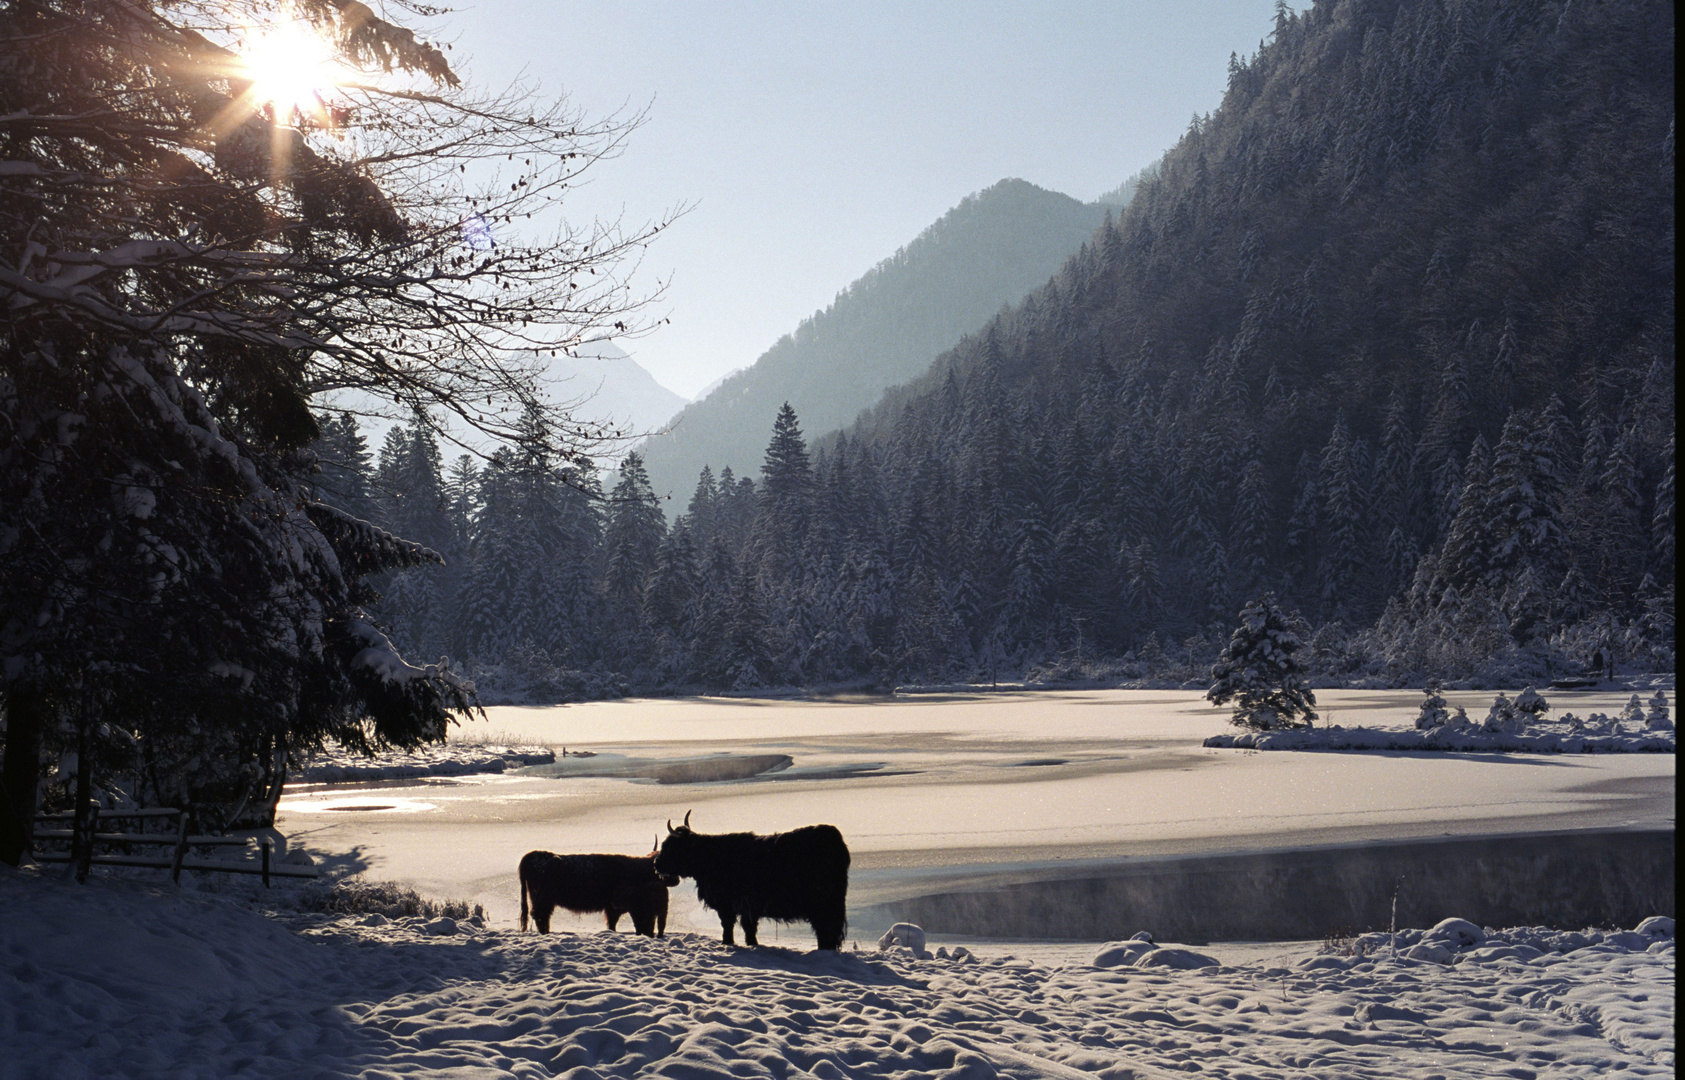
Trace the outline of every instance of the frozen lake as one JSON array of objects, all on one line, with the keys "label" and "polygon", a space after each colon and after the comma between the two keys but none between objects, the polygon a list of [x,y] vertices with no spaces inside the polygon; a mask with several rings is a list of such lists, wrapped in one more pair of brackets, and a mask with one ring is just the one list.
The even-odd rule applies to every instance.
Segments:
[{"label": "frozen lake", "polygon": [[[277,827],[330,864],[362,868],[372,877],[408,881],[429,894],[472,899],[502,924],[517,918],[516,862],[526,850],[647,852],[667,822],[690,812],[699,831],[775,831],[824,820],[843,830],[854,857],[850,908],[981,883],[1062,879],[1089,867],[1142,857],[1260,851],[1433,837],[1488,837],[1569,830],[1673,828],[1676,761],[1670,754],[1576,755],[1307,753],[1206,750],[1200,741],[1226,728],[1227,715],[1193,691],[1075,691],[904,696],[826,700],[638,699],[541,708],[495,707],[459,732],[464,739],[515,738],[597,753],[584,766],[620,761],[748,770],[782,754],[790,767],[737,780],[695,783],[579,776],[481,776],[288,791]],[[1409,726],[1422,696],[1415,691],[1319,691],[1322,723]],[[675,892],[672,926],[717,934],[717,921],[697,907],[689,883]],[[1619,712],[1625,694],[1551,693],[1556,710]],[[1491,691],[1447,694],[1478,719],[1492,701]],[[582,917],[566,925],[601,926],[599,917]]]}]

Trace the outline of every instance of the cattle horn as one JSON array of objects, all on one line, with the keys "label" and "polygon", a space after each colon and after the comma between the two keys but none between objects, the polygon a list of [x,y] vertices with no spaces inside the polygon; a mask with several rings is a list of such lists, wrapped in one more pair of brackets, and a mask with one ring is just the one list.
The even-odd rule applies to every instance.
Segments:
[{"label": "cattle horn", "polygon": [[671,823],[670,819],[667,819],[666,825],[668,834],[671,834],[675,831]]},{"label": "cattle horn", "polygon": [[681,827],[689,829],[689,819],[691,812],[688,809]]}]

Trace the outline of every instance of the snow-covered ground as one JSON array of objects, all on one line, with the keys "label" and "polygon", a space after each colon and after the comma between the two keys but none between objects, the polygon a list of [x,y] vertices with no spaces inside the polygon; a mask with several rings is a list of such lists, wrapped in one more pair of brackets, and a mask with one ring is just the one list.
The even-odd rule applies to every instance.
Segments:
[{"label": "snow-covered ground", "polygon": [[[826,820],[842,829],[854,854],[850,907],[941,891],[1006,871],[1023,880],[1050,866],[1069,878],[1073,867],[1139,857],[1281,849],[1393,839],[1505,835],[1569,829],[1673,828],[1676,758],[1669,754],[1572,755],[1395,753],[1279,754],[1203,748],[1204,738],[1228,730],[1228,710],[1212,708],[1197,691],[1079,691],[797,701],[698,699],[624,700],[545,708],[494,708],[462,731],[468,740],[500,739],[598,752],[597,758],[562,757],[537,772],[439,778],[291,792],[281,802],[280,828],[334,871],[355,870],[483,905],[495,925],[512,926],[516,913],[515,866],[526,850],[647,852],[668,821],[694,809],[693,824],[704,831],[779,830]],[[1320,691],[1323,721],[1348,726],[1411,728],[1423,696],[1417,691]],[[697,908],[689,883],[674,893],[673,926],[713,933],[714,919]],[[1619,713],[1626,694],[1552,694],[1559,710]],[[1447,693],[1450,704],[1484,716],[1492,692]],[[714,782],[661,782],[680,767]]]},{"label": "snow-covered ground", "polygon": [[677,933],[660,940],[604,932],[536,934],[463,923],[372,916],[260,915],[248,887],[217,895],[98,877],[79,887],[59,874],[0,870],[0,1078],[452,1077],[595,1078],[659,1075],[690,1078],[1161,1077],[1198,1071],[1229,1077],[1339,1076],[1384,1078],[1674,1076],[1675,964],[1671,919],[1623,934],[1568,936],[1521,930],[1474,943],[1456,926],[1381,940],[1226,947],[1089,946],[1059,962],[1002,946],[975,946],[972,957],[916,959],[907,949],[830,954],[783,948],[729,949],[709,938]]}]

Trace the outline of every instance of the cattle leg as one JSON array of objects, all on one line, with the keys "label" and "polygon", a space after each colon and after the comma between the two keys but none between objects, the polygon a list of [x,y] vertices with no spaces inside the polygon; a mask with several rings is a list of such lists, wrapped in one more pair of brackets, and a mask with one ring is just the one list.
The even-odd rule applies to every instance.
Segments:
[{"label": "cattle leg", "polygon": [[667,918],[667,910],[663,906],[658,913],[657,920],[657,931],[655,936],[660,937],[664,937],[665,929]]},{"label": "cattle leg", "polygon": [[635,910],[630,913],[633,921],[635,932],[640,935],[655,937],[653,914],[647,910]]},{"label": "cattle leg", "polygon": [[758,919],[744,914],[741,918],[744,931],[745,943],[749,948],[758,947],[757,933]]},{"label": "cattle leg", "polygon": [[624,913],[614,908],[606,908],[605,913],[607,927],[611,932],[617,930],[618,919]]},{"label": "cattle leg", "polygon": [[537,930],[541,933],[548,933],[550,929],[550,921],[555,905],[536,900],[533,905],[532,914]]},{"label": "cattle leg", "polygon": [[846,931],[846,913],[842,910],[834,910],[817,915],[810,921],[816,935],[818,949],[839,951]]},{"label": "cattle leg", "polygon": [[720,913],[722,928],[722,940],[726,946],[735,946],[735,913],[727,911]]}]

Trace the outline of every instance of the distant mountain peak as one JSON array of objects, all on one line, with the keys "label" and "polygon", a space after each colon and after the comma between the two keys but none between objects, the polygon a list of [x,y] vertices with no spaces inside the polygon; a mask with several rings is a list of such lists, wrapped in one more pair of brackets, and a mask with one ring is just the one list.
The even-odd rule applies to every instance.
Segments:
[{"label": "distant mountain peak", "polygon": [[658,431],[688,403],[688,399],[664,386],[613,340],[599,339],[577,345],[568,355],[541,356],[545,371],[541,381],[545,396],[554,402],[572,405],[571,412],[580,421],[604,424],[634,436]]},{"label": "distant mountain peak", "polygon": [[703,464],[749,476],[757,474],[776,410],[788,400],[810,438],[845,426],[889,389],[921,375],[939,355],[1001,310],[1047,280],[1103,222],[1107,210],[1010,176],[966,197],[897,251],[840,291],[830,305],[802,321],[749,367],[727,376],[674,418],[673,427],[639,445],[657,492],[689,493]]}]

